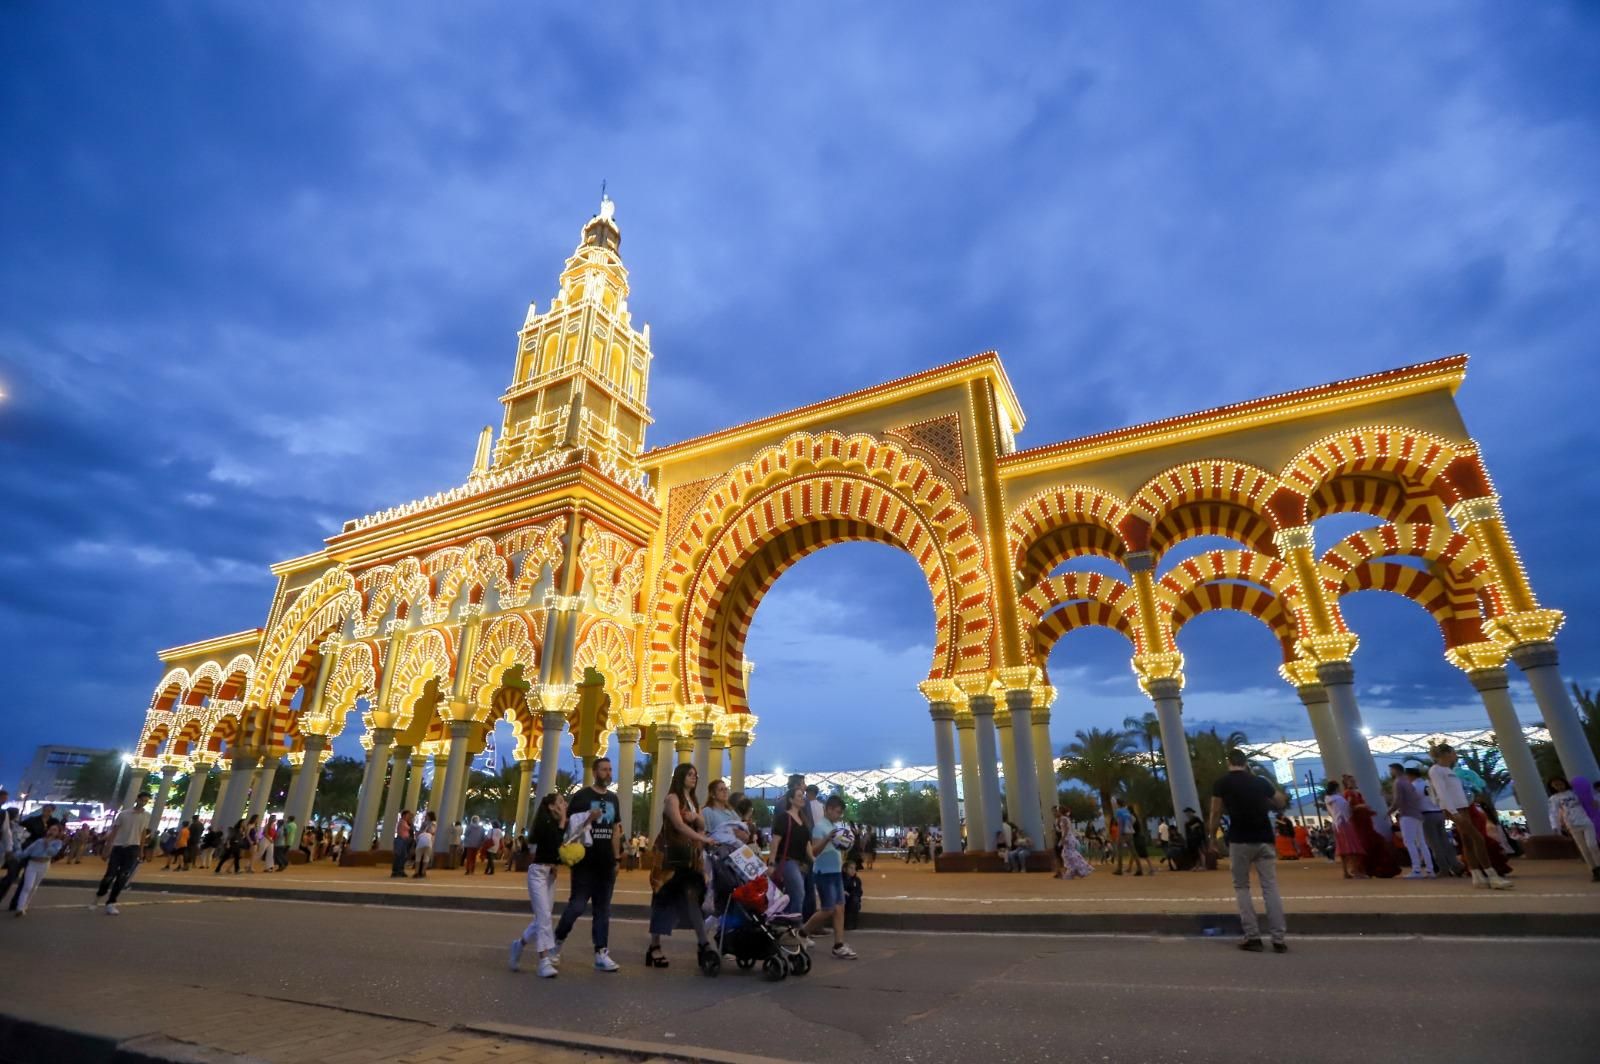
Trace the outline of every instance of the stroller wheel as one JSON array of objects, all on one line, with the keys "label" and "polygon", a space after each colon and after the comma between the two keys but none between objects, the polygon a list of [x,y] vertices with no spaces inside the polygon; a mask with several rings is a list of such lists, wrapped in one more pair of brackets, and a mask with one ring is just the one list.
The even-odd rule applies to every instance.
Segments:
[{"label": "stroller wheel", "polygon": [[786,978],[788,974],[788,965],[782,956],[774,956],[766,959],[763,965],[764,976],[770,981],[780,981]]},{"label": "stroller wheel", "polygon": [[715,977],[719,974],[721,965],[721,956],[712,948],[702,948],[699,953],[698,962],[702,973],[708,977]]},{"label": "stroller wheel", "polygon": [[788,965],[792,974],[798,977],[802,977],[809,973],[812,967],[812,962],[809,954],[800,950],[788,958]]},{"label": "stroller wheel", "polygon": [[739,957],[736,962],[739,970],[751,970],[755,965],[756,959],[752,957]]}]

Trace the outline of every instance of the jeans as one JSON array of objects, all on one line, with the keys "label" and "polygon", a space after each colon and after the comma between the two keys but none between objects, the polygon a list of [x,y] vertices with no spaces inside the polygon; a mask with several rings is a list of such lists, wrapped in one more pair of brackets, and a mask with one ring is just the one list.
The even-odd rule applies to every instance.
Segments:
[{"label": "jeans", "polygon": [[786,908],[787,913],[803,913],[804,899],[806,891],[806,882],[805,873],[799,863],[793,860],[783,860],[775,871],[779,887],[788,897]]},{"label": "jeans", "polygon": [[401,838],[397,836],[394,842],[391,872],[392,877],[405,878],[405,866],[411,852],[412,840],[407,838]]},{"label": "jeans", "polygon": [[570,896],[555,932],[557,944],[564,942],[578,919],[582,916],[592,900],[594,909],[592,923],[592,939],[595,950],[608,949],[610,910],[617,872],[616,864],[592,864],[586,860],[572,867]]},{"label": "jeans", "polygon": [[1255,867],[1267,913],[1268,930],[1273,942],[1283,942],[1286,931],[1285,916],[1276,881],[1276,852],[1274,844],[1233,843],[1228,846],[1233,885],[1245,939],[1259,939],[1260,929],[1251,894],[1249,877],[1251,866]]},{"label": "jeans", "polygon": [[813,868],[809,863],[802,868],[803,878],[803,891],[802,918],[808,921],[817,909],[817,904]]},{"label": "jeans", "polygon": [[106,871],[97,889],[96,898],[106,895],[109,889],[108,905],[116,903],[121,892],[127,885],[139,862],[141,847],[136,844],[113,847],[110,852]]},{"label": "jeans", "polygon": [[1014,847],[1008,851],[1007,856],[1008,871],[1024,872],[1026,868],[1026,863],[1031,851],[1022,847]]},{"label": "jeans", "polygon": [[[14,884],[19,884],[24,874],[26,862],[12,854],[8,854],[5,858],[4,865],[6,872],[5,878],[0,884],[0,900],[4,900],[7,893]],[[15,897],[13,897],[12,909],[16,908]]]},{"label": "jeans", "polygon": [[1424,834],[1428,848],[1433,856],[1435,868],[1439,874],[1458,874],[1461,870],[1461,865],[1446,833],[1445,818],[1443,812],[1423,812],[1422,821]]},{"label": "jeans", "polygon": [[529,864],[527,874],[527,885],[533,918],[520,937],[524,945],[532,945],[541,954],[555,948],[555,936],[552,929],[553,891],[556,871],[554,865],[540,864]]}]

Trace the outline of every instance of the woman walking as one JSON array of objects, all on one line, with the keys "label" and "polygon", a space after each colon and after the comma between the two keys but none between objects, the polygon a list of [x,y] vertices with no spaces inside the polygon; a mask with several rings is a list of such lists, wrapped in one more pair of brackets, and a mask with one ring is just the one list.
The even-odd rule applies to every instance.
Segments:
[{"label": "woman walking", "polygon": [[1325,787],[1325,800],[1334,822],[1335,852],[1343,866],[1343,879],[1364,879],[1369,878],[1363,869],[1365,850],[1356,828],[1350,803],[1341,792],[1341,785],[1338,781],[1328,780]]},{"label": "woman walking", "polygon": [[796,914],[803,913],[806,871],[810,864],[809,848],[811,832],[804,787],[792,787],[778,799],[778,807],[774,810],[771,832],[770,862],[774,879],[788,898],[787,911]]},{"label": "woman walking", "polygon": [[540,978],[554,978],[558,973],[559,954],[556,949],[552,911],[555,877],[560,861],[560,851],[567,825],[567,804],[562,794],[552,792],[542,799],[535,813],[531,830],[532,847],[527,872],[527,886],[533,918],[519,937],[510,943],[510,969],[517,971],[525,948],[531,943],[538,952],[539,962],[537,973]]},{"label": "woman walking", "polygon": [[1087,878],[1094,869],[1080,852],[1078,839],[1070,815],[1063,809],[1056,821],[1056,829],[1060,844],[1060,858],[1061,870],[1058,874],[1063,879]]},{"label": "woman walking", "polygon": [[663,809],[663,822],[658,845],[661,856],[661,868],[651,876],[653,889],[650,911],[650,941],[645,960],[646,967],[665,968],[669,965],[661,949],[661,939],[680,927],[694,929],[699,947],[699,960],[705,964],[710,948],[704,920],[699,916],[706,885],[701,866],[700,849],[712,841],[704,832],[704,822],[694,795],[699,780],[693,764],[683,763],[675,768]]}]

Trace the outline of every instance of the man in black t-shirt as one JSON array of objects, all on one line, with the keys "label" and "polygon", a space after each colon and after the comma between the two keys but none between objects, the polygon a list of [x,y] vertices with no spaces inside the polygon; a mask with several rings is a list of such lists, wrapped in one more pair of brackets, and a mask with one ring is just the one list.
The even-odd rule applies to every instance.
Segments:
[{"label": "man in black t-shirt", "polygon": [[1229,817],[1227,844],[1234,888],[1244,936],[1240,949],[1262,953],[1263,945],[1250,891],[1249,871],[1254,865],[1261,887],[1274,952],[1287,952],[1285,917],[1276,882],[1276,849],[1271,813],[1286,806],[1286,798],[1271,782],[1251,772],[1246,754],[1237,749],[1228,751],[1228,772],[1213,785],[1210,806],[1209,835],[1214,838],[1224,809]]},{"label": "man in black t-shirt", "polygon": [[620,967],[609,956],[608,942],[610,910],[621,850],[620,803],[617,795],[609,790],[613,769],[609,759],[602,757],[593,762],[593,785],[578,790],[567,803],[568,823],[581,814],[592,813],[585,826],[589,836],[585,856],[572,868],[570,897],[555,931],[555,950],[551,957],[558,963],[562,945],[591,900],[593,904],[592,939],[595,951],[594,966],[598,971],[615,972]]}]

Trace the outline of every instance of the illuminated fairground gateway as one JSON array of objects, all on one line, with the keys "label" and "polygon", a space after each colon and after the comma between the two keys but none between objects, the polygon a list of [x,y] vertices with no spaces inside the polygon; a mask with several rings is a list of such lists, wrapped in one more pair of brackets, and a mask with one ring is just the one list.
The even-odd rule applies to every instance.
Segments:
[{"label": "illuminated fairground gateway", "polygon": [[[1282,651],[1281,674],[1303,701],[1326,766],[1353,772],[1367,794],[1381,793],[1353,688],[1356,636],[1340,612],[1343,595],[1378,588],[1411,600],[1433,615],[1448,659],[1480,693],[1525,811],[1541,816],[1539,779],[1508,696],[1507,659],[1525,673],[1567,773],[1595,777],[1597,768],[1558,673],[1555,636],[1563,615],[1541,606],[1520,563],[1484,462],[1453,401],[1468,360],[1457,356],[1075,439],[1018,450],[1024,413],[998,356],[987,352],[844,396],[648,450],[650,331],[635,324],[611,201],[585,225],[548,308],[527,307],[498,434],[485,427],[464,484],[348,523],[315,552],[283,562],[263,628],[167,650],[136,753],[163,781],[216,761],[222,764],[221,821],[264,807],[270,770],[284,757],[297,767],[284,810],[305,822],[330,741],[358,718],[369,757],[352,837],[361,844],[415,801],[431,758],[442,820],[459,818],[468,764],[502,718],[514,727],[524,821],[532,790],[552,787],[563,741],[584,763],[608,749],[627,789],[640,745],[657,754],[655,794],[681,758],[741,790],[755,726],[744,645],[753,615],[775,579],[798,560],[835,542],[870,539],[903,549],[923,570],[937,621],[926,682],[945,840],[959,848],[958,776],[964,785],[969,840],[993,839],[1005,786],[1011,816],[1034,838],[1046,837],[1041,807],[1054,793],[1047,656],[1076,627],[1105,626],[1127,637],[1133,676],[1155,705],[1167,749],[1182,749],[1180,631],[1202,611],[1236,609],[1267,625]],[[1335,543],[1316,544],[1311,525],[1331,513],[1371,514],[1375,526]],[[1207,551],[1158,574],[1163,552],[1194,536],[1226,536],[1239,549]],[[1191,765],[1172,762],[1173,805],[1200,808]],[[1111,561],[1120,575],[1073,570],[1083,555]]]}]

